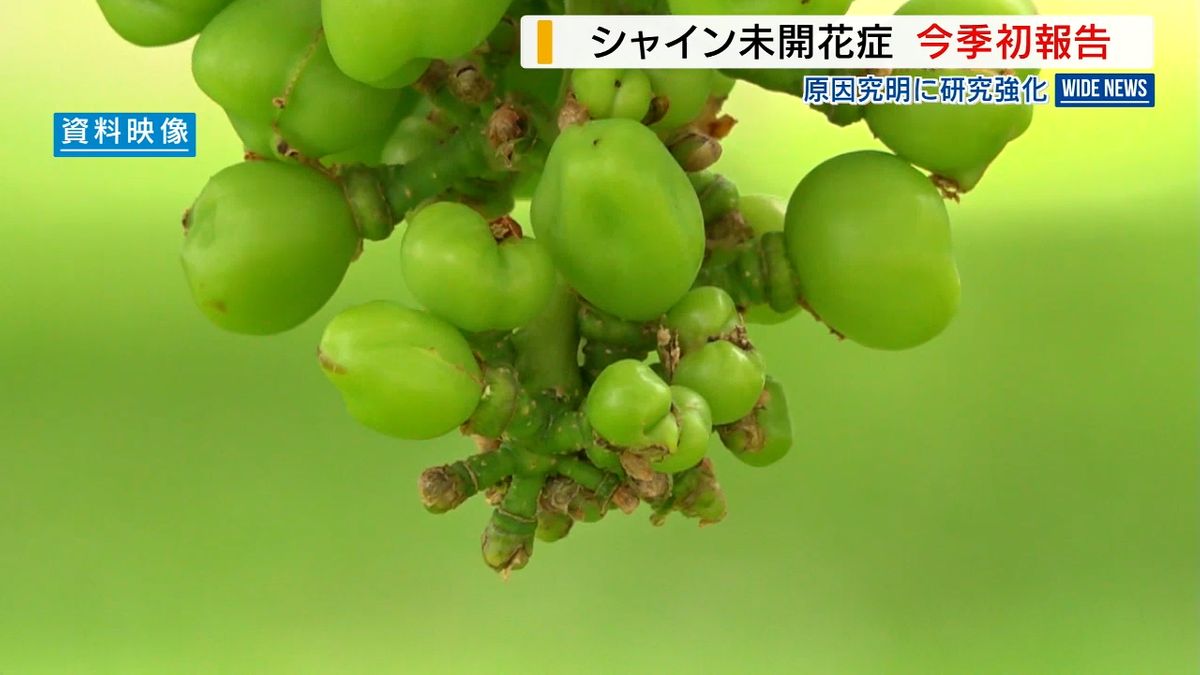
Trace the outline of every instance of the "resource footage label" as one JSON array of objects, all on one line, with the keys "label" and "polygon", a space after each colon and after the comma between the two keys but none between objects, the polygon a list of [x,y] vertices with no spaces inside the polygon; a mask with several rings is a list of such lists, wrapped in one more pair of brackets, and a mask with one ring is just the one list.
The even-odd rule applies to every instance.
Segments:
[{"label": "resource footage label", "polygon": [[196,113],[55,113],[53,118],[54,130],[54,157],[196,157]]}]

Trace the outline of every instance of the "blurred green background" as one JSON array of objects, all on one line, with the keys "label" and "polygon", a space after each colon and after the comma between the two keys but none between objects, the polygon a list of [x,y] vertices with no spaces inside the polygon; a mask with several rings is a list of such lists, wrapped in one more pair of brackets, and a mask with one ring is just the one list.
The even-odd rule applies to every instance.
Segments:
[{"label": "blurred green background", "polygon": [[[911,353],[878,353],[836,342],[808,318],[755,334],[792,400],[800,444],[781,466],[755,471],[719,455],[715,459],[732,507],[726,523],[702,531],[680,520],[655,530],[641,513],[579,528],[563,544],[538,546],[532,566],[504,584],[480,563],[477,547],[487,508],[477,501],[441,518],[425,514],[414,493],[419,470],[467,453],[463,439],[406,445],[353,425],[315,365],[314,348],[324,321],[338,308],[377,297],[404,298],[395,241],[371,246],[323,316],[287,336],[262,340],[221,335],[191,307],[177,260],[180,214],[210,175],[240,157],[237,142],[220,114],[190,83],[187,46],[140,51],[111,35],[92,2],[10,3],[0,43],[0,77],[5,83],[0,198],[0,674],[565,672],[828,673],[1183,673],[1197,670],[1198,306],[1196,5],[1189,2],[1043,2],[1046,13],[1154,13],[1159,23],[1158,108],[1151,110],[1040,110],[1032,131],[1009,149],[976,192],[952,209],[964,288],[963,314],[943,339]],[[720,167],[751,192],[788,193],[806,171],[835,152],[875,146],[864,127],[839,131],[799,105],[744,87],[731,107],[741,121]],[[198,111],[200,158],[53,160],[50,114],[71,110]],[[889,11],[897,3],[864,1],[857,11]]]}]

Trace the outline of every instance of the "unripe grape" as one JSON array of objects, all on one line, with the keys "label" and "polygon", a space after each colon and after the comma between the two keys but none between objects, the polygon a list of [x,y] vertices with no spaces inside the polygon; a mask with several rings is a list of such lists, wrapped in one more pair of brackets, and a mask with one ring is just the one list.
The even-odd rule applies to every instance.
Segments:
[{"label": "unripe grape", "polygon": [[947,15],[1033,15],[1038,13],[1036,7],[1032,0],[909,0],[896,11],[896,15],[928,15],[932,16]]},{"label": "unripe grape", "polygon": [[592,119],[621,118],[640,121],[647,116],[654,95],[649,78],[643,70],[581,69],[572,72],[572,86],[577,100],[587,108]]},{"label": "unripe grape", "polygon": [[651,126],[654,130],[665,132],[672,131],[696,119],[704,109],[713,87],[716,76],[715,71],[704,69],[652,69],[644,71],[651,81],[655,97],[663,97],[668,106],[664,115]]},{"label": "unripe grape", "polygon": [[196,35],[220,12],[229,4],[232,0],[96,0],[99,7],[110,25],[121,37],[134,44],[145,47],[166,45],[184,41]]},{"label": "unripe grape", "polygon": [[777,381],[768,378],[763,396],[751,416],[721,429],[720,436],[724,445],[741,461],[751,466],[764,467],[778,462],[790,451],[793,441],[793,432],[785,390]]},{"label": "unripe grape", "polygon": [[321,7],[325,30],[333,57],[342,71],[352,78],[375,86],[390,88],[408,86],[425,71],[430,59],[450,59],[466,53],[487,38],[503,16],[512,0],[329,0],[321,0]]},{"label": "unripe grape", "polygon": [[742,418],[752,410],[762,392],[765,382],[765,368],[757,352],[747,351],[727,341],[715,341],[683,356],[676,368],[672,383],[686,387],[698,393],[709,404],[714,424],[727,424]]},{"label": "unripe grape", "polygon": [[233,165],[212,177],[187,215],[182,261],[196,304],[213,322],[224,329],[244,334],[270,334],[285,331],[302,323],[323,306],[338,287],[360,244],[354,218],[340,185],[322,174],[305,166],[261,161]]},{"label": "unripe grape", "polygon": [[[940,176],[954,181],[960,191],[967,192],[976,186],[990,165],[1011,141],[1023,134],[1032,120],[1033,105],[960,105],[935,103],[914,105],[889,104],[867,106],[866,119],[873,133],[896,154]],[[911,0],[897,11],[899,15],[1036,15],[1036,9],[1029,0]],[[969,77],[978,73],[966,70],[914,70],[898,71],[894,74],[930,78],[945,76]],[[1036,69],[1018,72],[1021,77],[1036,74]]]},{"label": "unripe grape", "polygon": [[694,467],[703,459],[707,451],[709,439],[712,433],[712,415],[710,407],[702,396],[686,387],[672,386],[673,413],[679,430],[679,439],[676,449],[671,453],[651,463],[655,470],[662,473],[677,473]]},{"label": "unripe grape", "polygon": [[715,70],[712,73],[712,79],[710,85],[710,96],[720,99],[724,99],[730,96],[737,83],[737,79]]},{"label": "unripe grape", "polygon": [[434,438],[446,434],[466,422],[478,404],[483,390],[483,377],[469,345],[459,332],[447,323],[426,313],[385,302],[374,302],[346,310],[333,319],[324,332],[319,351],[319,363],[327,377],[340,391],[350,414],[363,425],[390,436],[415,440]]},{"label": "unripe grape", "polygon": [[865,106],[840,103],[841,104],[823,104],[811,106],[816,110],[824,114],[829,121],[833,124],[841,127],[845,127],[860,122],[865,118],[867,107]]},{"label": "unripe grape", "polygon": [[918,346],[942,332],[956,313],[960,295],[959,277],[952,253],[948,214],[941,195],[928,178],[894,155],[871,150],[840,155],[819,165],[802,180],[792,196],[786,217],[786,246],[799,283],[801,296],[828,325],[852,340],[869,347],[896,350]]},{"label": "unripe grape", "polygon": [[[247,148],[263,157],[294,150],[314,159],[348,151],[370,143],[380,148],[402,111],[415,104],[414,92],[376,89],[350,79],[335,67],[321,29],[320,0],[237,0],[203,30],[193,52],[193,74],[201,89],[226,110]],[[378,150],[372,150],[373,160],[378,161]]]},{"label": "unripe grape", "polygon": [[[973,189],[991,164],[1011,141],[1028,128],[1032,113],[1031,105],[962,105],[934,103],[914,105],[887,104],[867,106],[866,120],[873,133],[890,149],[903,158],[942,177],[952,179],[963,193]],[[972,76],[970,71],[929,71],[899,72],[925,78],[947,75]]]},{"label": "unripe grape", "polygon": [[739,325],[739,317],[735,303],[726,291],[717,287],[705,286],[690,290],[666,315],[664,325],[676,333],[681,347],[685,353],[699,348],[709,340],[733,331]]},{"label": "unripe grape", "polygon": [[616,446],[635,449],[659,447],[673,453],[679,442],[679,428],[672,414],[672,390],[650,367],[639,361],[629,359],[616,362],[604,369],[593,384],[588,394],[585,406],[587,418],[594,431],[603,439]]},{"label": "unripe grape", "polygon": [[[910,0],[896,11],[897,16],[919,16],[991,15],[1000,16],[1028,16],[1038,14],[1038,10],[1033,0]],[[1018,69],[1017,75],[1022,78],[1039,73],[1040,69]]]},{"label": "unripe grape", "polygon": [[411,217],[401,248],[402,271],[409,289],[417,300],[434,314],[467,331],[510,330],[526,324],[544,308],[556,284],[556,272],[548,253],[539,241],[524,237],[509,237],[497,242],[487,221],[473,209],[460,203],[441,202],[423,208]]},{"label": "unripe grape", "polygon": [[533,227],[549,250],[561,274],[585,298],[604,311],[626,320],[647,320],[659,317],[687,292],[697,275],[705,251],[705,233],[699,201],[686,175],[652,132],[634,120],[610,119],[567,128],[555,142],[534,196],[531,211]]},{"label": "unripe grape", "polygon": [[834,15],[844,14],[854,0],[668,0],[671,14],[682,15]]}]

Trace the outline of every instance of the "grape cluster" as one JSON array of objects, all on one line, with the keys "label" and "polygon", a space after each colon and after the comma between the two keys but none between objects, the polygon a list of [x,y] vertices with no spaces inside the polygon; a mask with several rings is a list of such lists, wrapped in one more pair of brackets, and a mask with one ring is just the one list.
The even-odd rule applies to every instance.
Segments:
[{"label": "grape cluster", "polygon": [[[574,525],[648,503],[656,524],[673,511],[707,524],[723,519],[727,503],[706,456],[713,435],[744,464],[766,467],[785,456],[793,440],[785,388],[769,377],[746,325],[781,323],[805,309],[839,336],[876,349],[914,348],[940,334],[956,312],[961,294],[944,200],[972,190],[1000,151],[1028,127],[1031,108],[933,105],[826,108],[823,112],[839,126],[864,120],[890,151],[866,150],[828,159],[804,177],[789,200],[741,194],[727,178],[710,171],[735,123],[721,108],[738,79],[797,94],[808,71],[523,70],[518,64],[519,17],[531,13],[841,13],[848,0],[98,0],[108,21],[124,38],[141,45],[169,44],[196,36],[192,69],[199,87],[224,109],[246,148],[245,160],[214,175],[185,216],[184,268],[196,305],[214,324],[239,334],[268,335],[295,328],[327,304],[366,242],[385,239],[406,221],[398,264],[420,310],[384,300],[346,309],[330,322],[319,345],[319,364],[359,423],[393,437],[428,440],[459,429],[478,445],[478,454],[423,472],[418,487],[427,510],[444,513],[480,492],[496,507],[481,540],[485,562],[503,573],[526,566],[536,540],[560,540]],[[918,14],[1005,14],[1033,12],[1027,0],[912,0],[899,11]],[[530,200],[533,237],[510,215],[517,200]]]}]

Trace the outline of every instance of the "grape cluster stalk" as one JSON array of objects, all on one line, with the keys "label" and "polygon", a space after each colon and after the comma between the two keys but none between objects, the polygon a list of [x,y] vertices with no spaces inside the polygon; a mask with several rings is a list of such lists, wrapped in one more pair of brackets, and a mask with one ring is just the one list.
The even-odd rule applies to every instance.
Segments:
[{"label": "grape cluster stalk", "polygon": [[[354,261],[405,223],[398,264],[419,309],[384,300],[343,309],[325,328],[316,360],[355,419],[377,432],[408,440],[433,439],[457,430],[473,440],[478,452],[421,474],[418,495],[429,512],[444,513],[480,493],[495,507],[481,539],[484,562],[505,575],[528,564],[535,542],[563,539],[575,525],[646,504],[656,525],[674,512],[708,525],[723,520],[728,504],[707,455],[714,438],[747,466],[770,466],[787,455],[794,437],[785,388],[769,375],[748,327],[812,315],[839,338],[884,351],[914,348],[941,334],[957,310],[961,294],[945,201],[973,190],[1000,152],[1030,126],[1030,106],[836,106],[820,110],[837,126],[866,123],[886,149],[867,149],[827,159],[801,179],[790,199],[745,194],[713,169],[736,122],[722,106],[739,81],[795,95],[809,71],[525,70],[519,66],[520,17],[547,13],[834,14],[845,12],[853,0],[136,0],[97,0],[110,25],[128,41],[148,47],[195,39],[192,68],[197,85],[225,111],[245,147],[245,159],[214,175],[184,217],[183,265],[195,304],[212,323],[235,334],[272,335],[300,326],[328,303]],[[1027,0],[910,0],[900,14],[1026,14],[1035,11]],[[515,203],[530,200],[530,222],[513,219]]]}]

